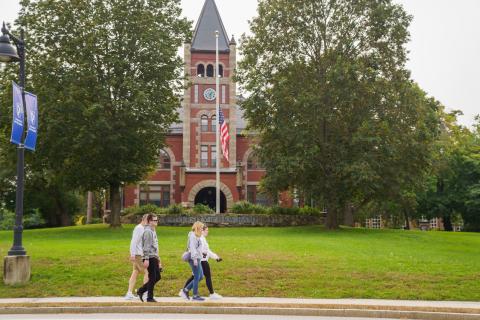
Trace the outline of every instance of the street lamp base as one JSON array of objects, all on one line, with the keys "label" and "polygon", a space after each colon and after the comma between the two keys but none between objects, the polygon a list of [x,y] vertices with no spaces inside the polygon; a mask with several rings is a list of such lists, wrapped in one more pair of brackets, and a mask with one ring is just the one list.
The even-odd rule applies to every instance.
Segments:
[{"label": "street lamp base", "polygon": [[18,285],[25,284],[29,281],[31,276],[31,272],[30,257],[25,255],[21,256],[8,256],[4,257],[4,271],[3,280],[6,285]]}]

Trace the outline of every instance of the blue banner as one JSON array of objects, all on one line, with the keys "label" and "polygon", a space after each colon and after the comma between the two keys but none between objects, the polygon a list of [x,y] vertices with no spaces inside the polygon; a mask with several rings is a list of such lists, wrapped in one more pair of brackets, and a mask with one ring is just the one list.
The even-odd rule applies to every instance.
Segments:
[{"label": "blue banner", "polygon": [[25,92],[25,96],[26,104],[28,130],[24,145],[25,145],[25,148],[30,150],[35,151],[36,142],[37,138],[38,120],[38,113],[37,96],[32,94],[28,92]]},{"label": "blue banner", "polygon": [[11,137],[10,141],[13,143],[18,145],[22,143],[22,138],[24,127],[24,113],[22,97],[22,92],[21,88],[16,83],[12,81],[13,93],[13,115],[12,128]]}]

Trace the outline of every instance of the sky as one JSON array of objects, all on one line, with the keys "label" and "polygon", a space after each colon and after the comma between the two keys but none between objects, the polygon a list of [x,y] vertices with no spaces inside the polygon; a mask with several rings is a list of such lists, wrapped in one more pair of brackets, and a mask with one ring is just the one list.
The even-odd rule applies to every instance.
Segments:
[{"label": "sky", "polygon": [[[465,114],[459,118],[461,124],[468,126],[473,124],[475,115],[480,114],[480,80],[475,76],[480,75],[480,0],[394,0],[394,2],[402,4],[407,12],[412,15],[414,19],[410,27],[411,39],[407,46],[409,53],[408,69],[412,72],[412,77],[429,95],[434,97],[450,110],[460,110]],[[249,26],[248,21],[256,15],[257,0],[216,0],[217,5],[227,32],[238,40],[243,33],[249,33]],[[17,15],[19,8],[19,0],[0,0],[0,21],[13,22]],[[181,0],[183,12],[187,18],[196,22],[204,2],[203,0]]]}]

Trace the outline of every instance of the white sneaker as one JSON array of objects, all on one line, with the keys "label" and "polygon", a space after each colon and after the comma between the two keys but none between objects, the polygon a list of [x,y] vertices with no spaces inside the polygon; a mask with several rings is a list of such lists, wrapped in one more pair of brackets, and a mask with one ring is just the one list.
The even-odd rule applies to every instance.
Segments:
[{"label": "white sneaker", "polygon": [[182,298],[186,300],[190,300],[188,293],[187,293],[182,289],[181,289],[178,295]]},{"label": "white sneaker", "polygon": [[124,299],[127,300],[131,300],[135,299],[135,296],[130,292],[129,292],[125,295]]},{"label": "white sneaker", "polygon": [[142,296],[143,300],[146,301],[148,297],[148,292],[145,292]]},{"label": "white sneaker", "polygon": [[216,293],[212,293],[214,294],[210,294],[209,298],[212,300],[218,300],[223,298],[220,294]]}]

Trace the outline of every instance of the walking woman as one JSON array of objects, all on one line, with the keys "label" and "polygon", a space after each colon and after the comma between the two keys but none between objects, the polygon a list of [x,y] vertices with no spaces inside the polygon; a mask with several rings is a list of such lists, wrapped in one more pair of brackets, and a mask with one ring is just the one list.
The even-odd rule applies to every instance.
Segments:
[{"label": "walking woman", "polygon": [[[201,264],[204,277],[205,275],[206,284],[210,294],[209,298],[213,300],[222,298],[222,296],[214,291],[213,287],[210,266],[208,261],[210,257],[218,262],[223,261],[217,254],[210,250],[206,237],[208,237],[209,231],[208,226],[204,225],[201,238],[202,246],[202,255]],[[186,281],[185,287],[187,287],[190,282],[194,280],[193,274],[192,277]]]},{"label": "walking woman", "polygon": [[189,232],[188,237],[187,247],[190,254],[190,258],[189,262],[194,278],[189,284],[180,291],[180,296],[189,301],[189,291],[193,289],[193,295],[192,300],[199,301],[203,301],[206,299],[198,295],[198,286],[200,281],[203,277],[203,272],[201,263],[202,255],[202,245],[201,238],[204,225],[202,222],[196,221],[192,227],[192,231]]}]

